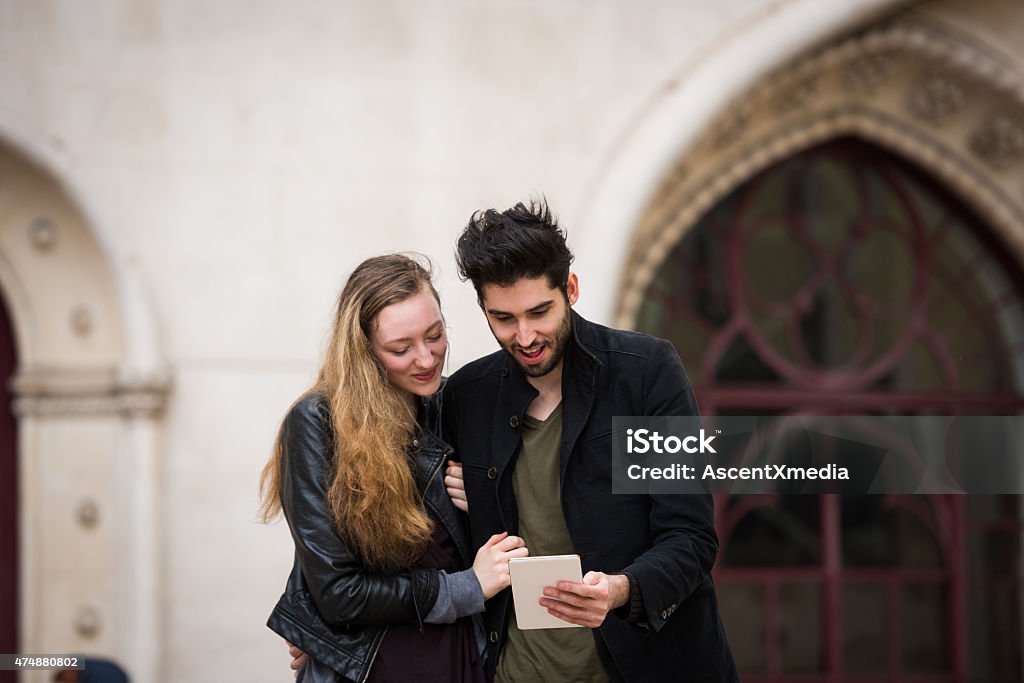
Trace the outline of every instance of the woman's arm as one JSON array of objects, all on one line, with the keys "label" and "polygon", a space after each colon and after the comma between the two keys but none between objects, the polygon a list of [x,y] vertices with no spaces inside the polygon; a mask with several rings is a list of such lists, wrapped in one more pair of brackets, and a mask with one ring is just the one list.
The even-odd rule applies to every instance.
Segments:
[{"label": "woman's arm", "polygon": [[284,451],[281,491],[282,506],[291,530],[297,557],[312,598],[322,618],[328,623],[385,624],[421,622],[435,604],[439,587],[438,569],[410,568],[395,574],[383,574],[367,571],[356,555],[338,536],[326,504],[326,493],[332,465],[334,444],[328,409],[322,397],[311,395],[302,399],[292,408],[283,425],[282,444]]},{"label": "woman's arm", "polygon": [[528,551],[522,538],[502,533],[491,536],[478,551],[471,568],[457,573],[441,574],[441,589],[434,606],[424,621],[434,623],[450,623],[461,617],[484,611],[484,600],[489,599],[510,585],[509,560],[528,556]]}]

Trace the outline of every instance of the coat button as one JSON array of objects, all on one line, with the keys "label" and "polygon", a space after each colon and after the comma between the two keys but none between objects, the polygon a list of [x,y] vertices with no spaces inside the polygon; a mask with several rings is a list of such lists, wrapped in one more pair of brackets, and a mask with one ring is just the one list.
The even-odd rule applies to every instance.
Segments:
[{"label": "coat button", "polygon": [[497,469],[494,467],[492,467],[488,469],[487,474],[488,478],[493,479],[491,480],[496,479],[497,475]]},{"label": "coat button", "polygon": [[669,614],[668,610],[664,610],[661,612],[661,616],[663,620],[667,620]]},{"label": "coat button", "polygon": [[497,631],[491,631],[489,635],[489,639],[491,643],[497,643],[499,638]]},{"label": "coat button", "polygon": [[414,448],[418,448],[419,446],[419,440],[417,439],[413,439],[412,444],[412,445]]},{"label": "coat button", "polygon": [[510,427],[514,429],[518,428],[519,424],[519,420],[518,416],[514,415],[512,416],[511,416],[509,421]]}]

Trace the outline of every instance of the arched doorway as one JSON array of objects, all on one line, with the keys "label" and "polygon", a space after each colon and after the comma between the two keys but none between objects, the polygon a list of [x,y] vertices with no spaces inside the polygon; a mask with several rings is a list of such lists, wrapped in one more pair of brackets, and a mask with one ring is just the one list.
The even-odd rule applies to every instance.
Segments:
[{"label": "arched doorway", "polygon": [[[13,333],[3,297],[0,295],[0,652],[14,653],[19,651],[18,626],[18,574],[19,564],[18,541],[18,478],[16,421],[13,414],[10,395],[7,386],[16,369],[16,352]],[[15,673],[0,671],[0,683],[15,683]]]},{"label": "arched doorway", "polygon": [[[159,585],[157,503],[155,498],[158,420],[170,386],[153,335],[152,318],[135,271],[109,258],[84,210],[59,180],[20,149],[0,140],[0,289],[7,316],[6,331],[17,349],[17,370],[9,358],[0,403],[0,431],[4,444],[0,462],[0,543],[14,543],[0,549],[0,627],[17,646],[0,644],[0,652],[87,653],[121,661],[140,681],[159,678]],[[9,410],[17,417],[17,435],[3,423]],[[45,672],[25,673],[24,680],[43,680]]]},{"label": "arched doorway", "polygon": [[[767,167],[725,196],[678,241],[653,275],[636,316],[636,328],[672,340],[688,366],[704,414],[783,413],[999,414],[1024,412],[1024,276],[986,224],[926,174],[900,158],[853,136],[821,143]],[[739,497],[717,501],[722,552],[716,573],[723,613],[744,680],[759,683],[900,680],[911,675],[934,681],[1020,680],[1019,538],[1021,509],[1015,497]]]}]

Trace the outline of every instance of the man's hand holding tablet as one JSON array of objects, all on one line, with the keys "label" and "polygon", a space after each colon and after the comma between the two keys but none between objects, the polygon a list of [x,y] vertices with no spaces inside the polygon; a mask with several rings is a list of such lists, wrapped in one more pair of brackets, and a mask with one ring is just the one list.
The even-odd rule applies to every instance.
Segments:
[{"label": "man's hand holding tablet", "polygon": [[555,587],[549,586],[543,590],[544,598],[539,601],[550,614],[569,623],[596,629],[603,623],[608,613],[629,601],[629,579],[623,575],[611,575],[600,572],[591,571],[584,576],[582,582],[559,581]]},{"label": "man's hand holding tablet", "polygon": [[509,560],[509,565],[518,627],[522,630],[545,628],[566,628],[576,626],[596,628],[602,624],[608,612],[627,602],[629,598],[629,581],[624,575],[611,575],[592,571],[582,578],[579,555],[533,557]]}]

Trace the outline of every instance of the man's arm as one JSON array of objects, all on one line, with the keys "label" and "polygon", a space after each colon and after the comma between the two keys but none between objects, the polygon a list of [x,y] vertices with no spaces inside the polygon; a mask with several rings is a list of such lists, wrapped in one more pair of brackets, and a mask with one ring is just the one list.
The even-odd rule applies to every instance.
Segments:
[{"label": "man's arm", "polygon": [[[454,393],[449,382],[446,382],[442,390],[442,435],[444,440],[455,449],[455,457],[459,458],[459,450],[456,443],[457,427],[457,412],[455,408],[455,402]],[[463,512],[468,514],[468,502],[466,497],[461,462],[448,460],[444,483],[447,491],[455,507]]]},{"label": "man's arm", "polygon": [[[633,614],[634,620],[655,631],[659,630],[679,605],[708,580],[718,552],[718,540],[714,525],[713,497],[709,494],[663,495],[651,494],[650,521],[651,547],[622,571],[634,577],[636,594],[632,596],[634,602],[642,607],[639,615]],[[659,340],[647,363],[644,375],[644,416],[699,416],[697,402],[678,354],[668,341]]]}]

